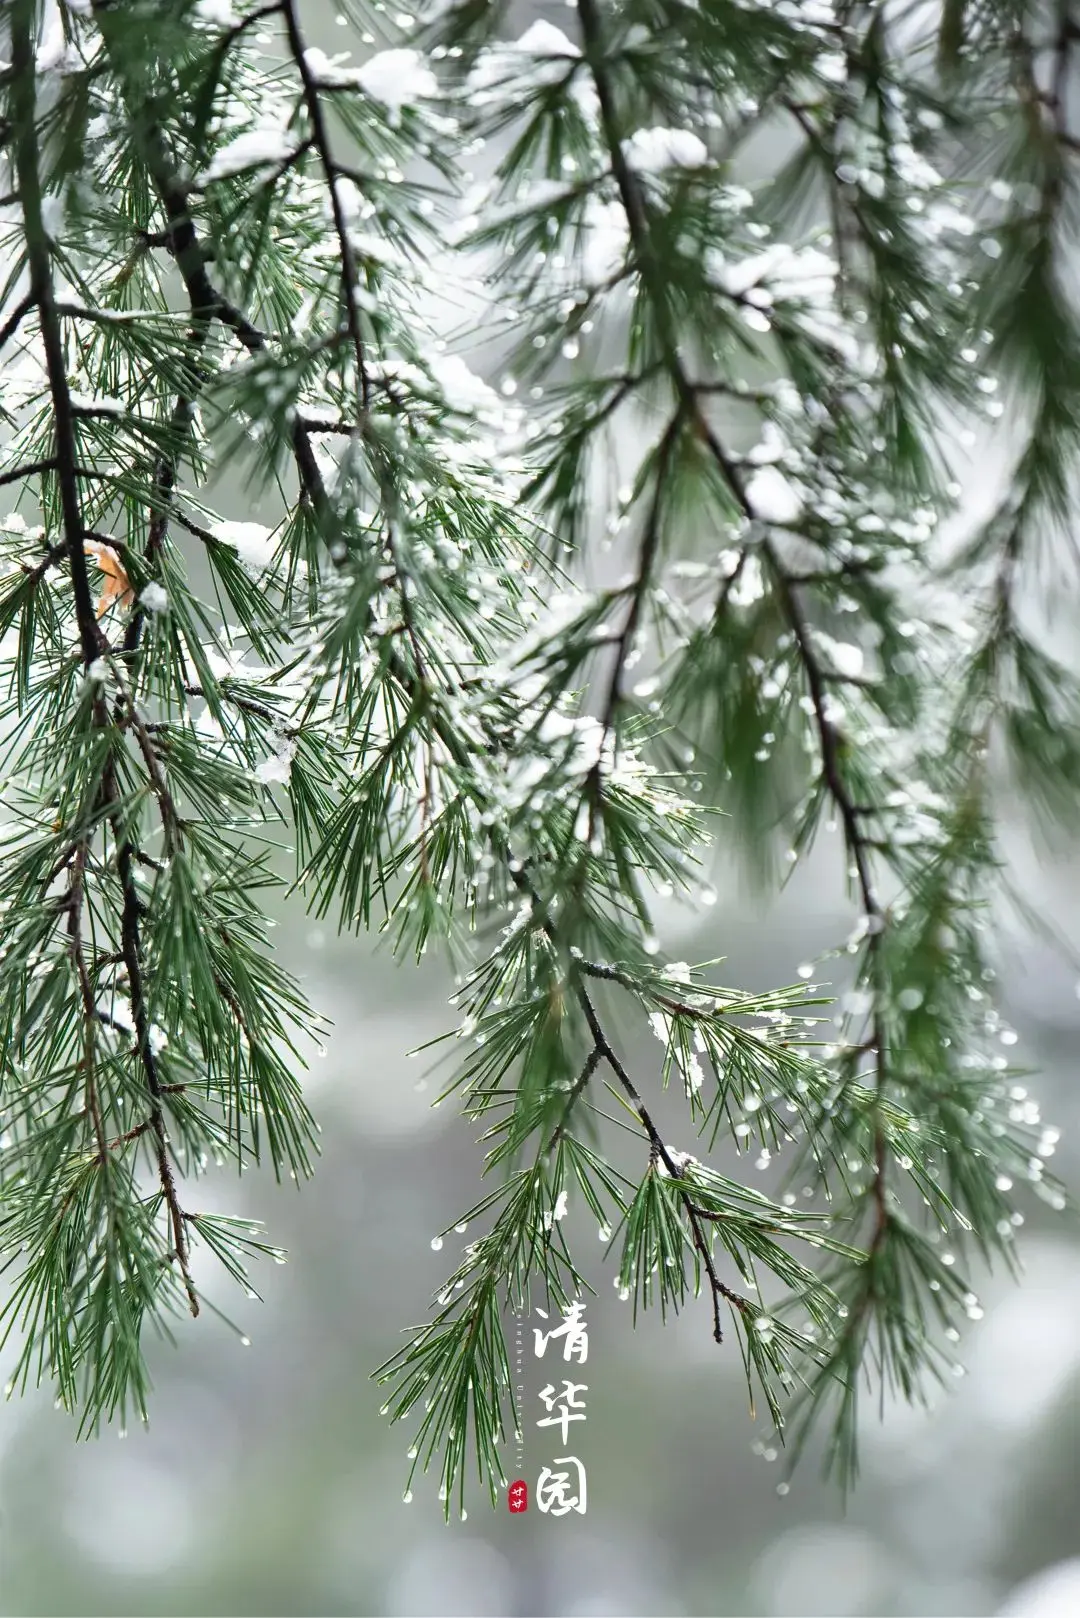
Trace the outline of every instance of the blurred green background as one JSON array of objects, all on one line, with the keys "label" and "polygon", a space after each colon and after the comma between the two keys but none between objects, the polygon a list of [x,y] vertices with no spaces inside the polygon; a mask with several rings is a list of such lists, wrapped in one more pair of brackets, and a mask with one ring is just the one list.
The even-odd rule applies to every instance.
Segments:
[{"label": "blurred green background", "polygon": [[[0,1614],[556,1614],[836,1615],[1071,1617],[1080,1610],[1080,1230],[1034,1203],[1021,1237],[1025,1279],[971,1277],[985,1309],[959,1349],[967,1373],[927,1413],[865,1404],[864,1479],[845,1510],[809,1455],[785,1495],[776,1493],[783,1467],[749,1417],[737,1344],[714,1345],[704,1298],[674,1321],[632,1320],[615,1293],[592,1222],[569,1219],[597,1296],[588,1301],[589,1363],[555,1371],[588,1382],[588,1422],[571,1430],[590,1485],[586,1516],[494,1513],[477,1491],[465,1520],[444,1525],[434,1479],[418,1480],[411,1504],[402,1500],[412,1425],[388,1429],[370,1371],[392,1351],[404,1326],[427,1318],[432,1292],[456,1264],[455,1235],[435,1254],[431,1237],[475,1198],[478,1150],[450,1104],[431,1108],[439,1077],[406,1051],[452,1026],[449,973],[435,962],[418,971],[281,903],[276,934],[281,956],[334,1024],[326,1052],[313,1058],[307,1084],[323,1130],[324,1159],[312,1184],[276,1186],[270,1176],[205,1181],[205,1205],[262,1218],[291,1261],[255,1275],[264,1303],[206,1279],[251,1346],[207,1314],[150,1349],[156,1387],[150,1427],[81,1443],[48,1392],[0,1404]],[[826,844],[773,903],[745,887],[720,828],[717,905],[702,916],[660,908],[660,946],[670,958],[726,958],[723,980],[745,986],[795,982],[798,966],[842,942],[848,930],[838,854]],[[1054,1167],[1077,1186],[1080,1109],[1074,1062],[1080,1019],[1072,969],[999,921],[999,970],[1045,1117],[1065,1133]],[[1080,896],[1077,862],[1031,847],[1018,827],[1008,844],[1029,901],[1067,930]],[[527,1480],[564,1448],[533,1422],[544,1411],[535,1394],[551,1372],[531,1354],[531,1321],[525,1322]],[[301,9],[312,42],[336,50],[352,45],[329,0],[306,0]],[[644,1074],[657,1071],[658,1046],[627,1031],[623,1048]],[[750,1157],[718,1166],[755,1175]],[[234,491],[234,515],[251,512]]]}]

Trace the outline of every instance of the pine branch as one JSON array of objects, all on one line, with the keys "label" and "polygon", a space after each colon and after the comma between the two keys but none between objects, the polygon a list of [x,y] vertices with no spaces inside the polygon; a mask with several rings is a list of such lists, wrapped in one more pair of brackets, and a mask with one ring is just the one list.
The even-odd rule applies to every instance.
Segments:
[{"label": "pine branch", "polygon": [[[663,267],[655,247],[646,201],[625,155],[611,86],[604,68],[604,39],[596,0],[578,0],[583,39],[597,93],[607,154],[626,216],[643,280],[650,290],[672,381],[684,413],[693,421],[753,532],[759,521],[741,475],[701,411],[698,395],[680,359],[677,335],[669,313]],[[774,545],[764,540],[761,550],[767,556],[780,601],[796,642],[811,698],[825,782],[842,820],[847,848],[856,870],[864,912],[868,919],[871,972],[878,979],[877,959],[885,919],[875,891],[870,868],[869,846],[839,764],[840,739],[828,715],[825,681],[794,586],[789,581]],[[873,1195],[876,1212],[872,1245],[882,1241],[888,1216],[885,1192],[887,1148],[880,1126],[875,1131],[875,1174]],[[875,996],[873,1040],[876,1056],[879,1092],[883,1092],[887,1077],[887,1062],[879,983]],[[718,618],[746,554],[744,549],[738,567],[725,584],[717,611]]]},{"label": "pine branch", "polygon": [[[55,301],[50,252],[42,215],[41,188],[37,165],[36,127],[37,123],[35,51],[36,41],[36,9],[31,0],[16,0],[11,17],[12,99],[15,116],[15,158],[26,237],[26,249],[32,299],[38,310],[54,420],[55,454],[31,470],[54,470],[58,480],[66,546],[74,593],[84,665],[88,666],[102,651],[103,639],[96,622],[83,549],[76,450],[71,399],[67,381],[60,324]],[[30,469],[23,468],[17,476],[26,477]]]},{"label": "pine branch", "polygon": [[[606,1035],[592,1000],[583,984],[577,981],[573,993],[583,1012],[593,1042],[592,1053],[567,1100],[561,1120],[551,1142],[552,1147],[565,1131],[573,1110],[595,1069],[594,1058],[605,1061],[615,1074],[628,1097],[650,1143],[650,1162],[661,1161],[673,1181],[681,1181],[683,1172],[667,1147],[629,1073]],[[718,1344],[723,1342],[719,1302],[723,1298],[741,1311],[747,1307],[747,1301],[725,1285],[718,1276],[713,1262],[711,1248],[701,1229],[698,1210],[691,1196],[680,1188],[680,1196],[711,1288],[714,1316],[714,1339]],[[510,857],[508,863],[514,884],[526,891],[541,917],[544,931],[554,947],[561,952],[559,929],[530,885],[528,873]],[[616,976],[575,957],[573,964],[586,972],[591,966],[593,976]]]},{"label": "pine branch", "polygon": [[[614,1072],[633,1105],[649,1139],[652,1161],[662,1161],[671,1179],[678,1182],[683,1178],[683,1167],[675,1161],[655,1125],[629,1074],[606,1037],[590,1000],[583,988],[577,993],[597,1048]],[[719,1278],[713,1262],[711,1248],[702,1231],[699,1212],[691,1196],[680,1187],[680,1195],[693,1235],[693,1239],[709,1281],[712,1296],[715,1340],[718,1344],[723,1342],[720,1308],[722,1299],[741,1312],[748,1307],[747,1300],[727,1287]]]},{"label": "pine branch", "polygon": [[95,1033],[99,1016],[92,984],[86,962],[82,934],[82,916],[85,890],[84,879],[89,849],[89,842],[84,838],[67,861],[71,874],[70,883],[65,898],[68,914],[68,935],[82,1002],[84,1039],[83,1062],[85,1081],[85,1102],[100,1156],[106,1152],[105,1128],[95,1084]]},{"label": "pine branch", "polygon": [[[38,310],[49,381],[56,447],[55,464],[63,516],[65,553],[71,575],[84,667],[110,652],[94,611],[83,544],[84,524],[80,508],[78,458],[75,441],[73,408],[54,293],[50,251],[42,217],[40,181],[37,168],[35,39],[36,9],[32,0],[20,0],[12,15],[13,102],[17,110],[16,160],[25,226],[32,295]],[[161,1190],[172,1222],[176,1254],[193,1316],[200,1307],[190,1272],[186,1230],[170,1159],[156,1059],[152,1046],[142,970],[141,907],[134,878],[134,854],[123,812],[114,755],[110,749],[101,778],[99,802],[111,819],[123,900],[121,922],[123,959],[126,967],[139,1055],[152,1104],[151,1118]],[[84,1011],[87,1105],[101,1149],[104,1130],[93,1084],[93,1030],[98,1025],[81,940],[79,920],[87,846],[84,842],[76,852],[76,876],[69,926]],[[98,688],[92,702],[94,728],[103,731],[112,729],[104,696]],[[143,752],[162,806],[171,806],[150,747]],[[164,819],[167,836],[173,822]]]},{"label": "pine branch", "polygon": [[299,25],[295,0],[282,0],[281,9],[293,62],[302,84],[304,102],[311,127],[313,141],[325,179],[341,266],[343,318],[353,350],[361,413],[358,424],[363,430],[363,418],[369,409],[370,391],[357,303],[358,279],[356,258],[346,222],[338,186],[341,173],[333,158],[318,85],[310,64]]},{"label": "pine branch", "polygon": [[[138,1054],[145,1076],[151,1104],[149,1124],[153,1139],[159,1181],[172,1228],[175,1252],[192,1316],[199,1316],[200,1306],[191,1272],[185,1213],[182,1208],[170,1158],[168,1137],[163,1108],[164,1092],[153,1047],[144,980],[140,917],[141,908],[134,876],[134,857],[131,845],[126,839],[118,841],[117,862],[123,897],[121,922],[122,950],[127,975]],[[105,788],[106,802],[115,810],[119,804],[114,779],[107,777]],[[122,823],[114,823],[118,838],[123,835]]]}]

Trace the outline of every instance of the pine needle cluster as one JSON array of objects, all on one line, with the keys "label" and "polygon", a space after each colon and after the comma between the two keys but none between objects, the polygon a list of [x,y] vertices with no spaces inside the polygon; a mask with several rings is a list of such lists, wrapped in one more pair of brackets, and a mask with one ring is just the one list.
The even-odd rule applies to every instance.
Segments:
[{"label": "pine needle cluster", "polygon": [[[224,1161],[306,1176],[318,1146],[302,1083],[304,1044],[320,1022],[268,942],[267,892],[284,881],[345,928],[387,930],[401,955],[451,952],[460,1059],[448,1089],[486,1145],[490,1188],[455,1222],[476,1231],[424,1323],[380,1370],[393,1420],[418,1415],[413,1468],[436,1467],[447,1512],[475,1466],[494,1503],[516,1411],[503,1322],[533,1296],[561,1308],[587,1285],[561,1227],[569,1199],[595,1217],[633,1309],[701,1304],[716,1343],[738,1343],[752,1395],[796,1451],[816,1423],[841,1480],[855,1476],[858,1395],[867,1378],[912,1400],[951,1371],[957,1324],[979,1312],[969,1268],[1012,1257],[1020,1191],[1065,1205],[1046,1164],[1055,1146],[1007,1053],[1014,1038],[995,1003],[994,908],[1009,887],[998,835],[1001,802],[1018,791],[1044,826],[1069,825],[1080,793],[1080,675],[1045,630],[1076,557],[1070,523],[1080,436],[1080,319],[1062,262],[1074,234],[1076,151],[1065,105],[1080,17],[1071,1],[587,0],[522,30],[494,0],[451,0],[393,26],[380,2],[341,0],[354,57],[314,47],[298,0],[9,0],[0,50],[0,484],[13,500],[0,532],[0,1258],[7,1275],[0,1324],[20,1388],[48,1378],[83,1430],[147,1413],[146,1334],[211,1306],[213,1260],[246,1289],[253,1259],[278,1254],[249,1223],[198,1211],[200,1171]],[[808,980],[754,994],[659,953],[650,916],[661,898],[702,899],[716,839],[776,879],[831,833],[840,843],[857,925],[836,952],[852,982],[838,1009]],[[1000,481],[977,524],[956,522],[964,458],[993,434]],[[220,514],[221,477],[279,501],[276,527]],[[653,1067],[632,1071],[619,1048],[638,1023],[659,1038]],[[774,1196],[746,1184],[747,1152],[787,1170]],[[684,1103],[677,1141],[655,1122],[663,1088]]]}]

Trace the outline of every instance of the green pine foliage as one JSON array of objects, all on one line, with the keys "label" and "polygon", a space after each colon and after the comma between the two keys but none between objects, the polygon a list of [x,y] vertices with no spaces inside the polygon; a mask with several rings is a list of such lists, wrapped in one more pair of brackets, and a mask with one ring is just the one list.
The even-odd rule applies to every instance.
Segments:
[{"label": "green pine foliage", "polygon": [[[996,841],[1001,794],[1019,789],[1045,826],[1071,828],[1080,789],[1080,682],[1042,630],[1066,558],[1080,433],[1080,323],[1061,259],[1074,227],[1076,150],[1065,97],[1080,17],[1071,0],[950,0],[934,8],[828,0],[585,0],[523,30],[500,4],[450,0],[391,38],[381,4],[345,6],[356,61],[312,47],[297,0],[9,0],[0,73],[0,482],[13,503],[0,535],[3,850],[0,862],[0,1328],[19,1389],[49,1378],[83,1433],[148,1413],[144,1340],[182,1312],[216,1311],[215,1263],[244,1288],[267,1245],[251,1223],[200,1212],[199,1174],[214,1162],[310,1174],[319,1130],[303,1099],[303,1060],[319,1018],[273,957],[265,895],[284,880],[345,929],[385,930],[403,957],[445,950],[459,973],[453,1034],[464,1053],[445,1089],[487,1147],[484,1195],[455,1223],[475,1231],[424,1324],[378,1370],[392,1420],[418,1419],[411,1455],[463,1509],[473,1467],[495,1503],[515,1410],[503,1321],[531,1298],[562,1308],[587,1286],[561,1225],[569,1201],[595,1218],[632,1311],[699,1305],[720,1353],[741,1352],[752,1400],[797,1452],[815,1425],[843,1482],[857,1471],[857,1404],[867,1380],[915,1400],[951,1372],[956,1323],[979,1311],[969,1274],[1012,1255],[1020,1191],[1065,1206],[1046,1164],[1056,1142],[1009,1062],[991,960],[993,905],[1009,888]],[[853,984],[837,1009],[809,982],[751,994],[659,954],[649,915],[660,897],[700,897],[714,839],[739,848],[770,881],[810,854],[826,827],[840,841],[857,924],[836,951]],[[957,543],[958,466],[989,431],[1003,472],[990,514]],[[277,528],[221,517],[220,473],[280,500]],[[631,1071],[620,1048],[638,1024],[658,1036],[654,1062]],[[787,1171],[774,1197],[746,1184],[746,1153]],[[684,1110],[676,1142],[655,1121],[665,1088]],[[499,356],[489,383],[465,362],[480,343]]]}]

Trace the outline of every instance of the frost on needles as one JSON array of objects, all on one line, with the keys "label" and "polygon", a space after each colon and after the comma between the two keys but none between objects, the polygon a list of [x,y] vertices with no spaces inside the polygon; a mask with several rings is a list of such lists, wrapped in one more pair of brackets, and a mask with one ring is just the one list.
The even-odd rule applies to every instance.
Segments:
[{"label": "frost on needles", "polygon": [[[178,1312],[217,1313],[222,1270],[243,1288],[268,1245],[252,1223],[204,1211],[199,1172],[225,1160],[306,1176],[318,1143],[301,1076],[318,1018],[269,948],[264,899],[295,849],[294,885],[315,912],[390,933],[402,956],[448,950],[459,974],[453,1097],[488,1148],[484,1193],[456,1220],[470,1235],[425,1324],[379,1370],[392,1420],[414,1416],[413,1470],[435,1468],[448,1513],[476,1459],[494,1502],[516,1410],[504,1330],[508,1309],[532,1297],[558,1309],[590,1282],[562,1214],[588,1211],[631,1308],[695,1306],[721,1357],[741,1353],[752,1398],[796,1453],[814,1424],[841,1479],[855,1475],[857,1397],[865,1378],[915,1400],[951,1370],[957,1326],[979,1313],[970,1275],[1012,1254],[1024,1196],[1065,1204],[1045,1164],[1056,1142],[1012,1067],[990,948],[1002,904],[1025,906],[998,854],[999,805],[1018,791],[1045,829],[1074,820],[1080,783],[1080,684],[1043,633],[1054,594],[1074,584],[1069,529],[1080,428],[1080,331],[1063,274],[1078,148],[1063,102],[1079,26],[1073,1],[880,6],[855,0],[581,0],[519,33],[501,5],[443,4],[391,38],[383,6],[349,0],[340,56],[309,45],[298,0],[10,1],[0,70],[2,462],[3,849],[0,864],[0,1251],[4,1340],[19,1390],[47,1377],[83,1431],[148,1413],[143,1341]],[[853,930],[794,984],[752,994],[660,954],[649,913],[658,897],[704,898],[714,843],[744,852],[767,881],[809,855],[824,827],[843,845]],[[213,509],[223,469],[249,489],[280,491],[275,528]],[[976,524],[957,513],[961,477],[990,439],[999,478]],[[630,1068],[623,1043],[638,1023],[660,1042]],[[745,1182],[773,1158],[784,1174],[774,1197]],[[826,1006],[816,976],[852,984]]]}]

